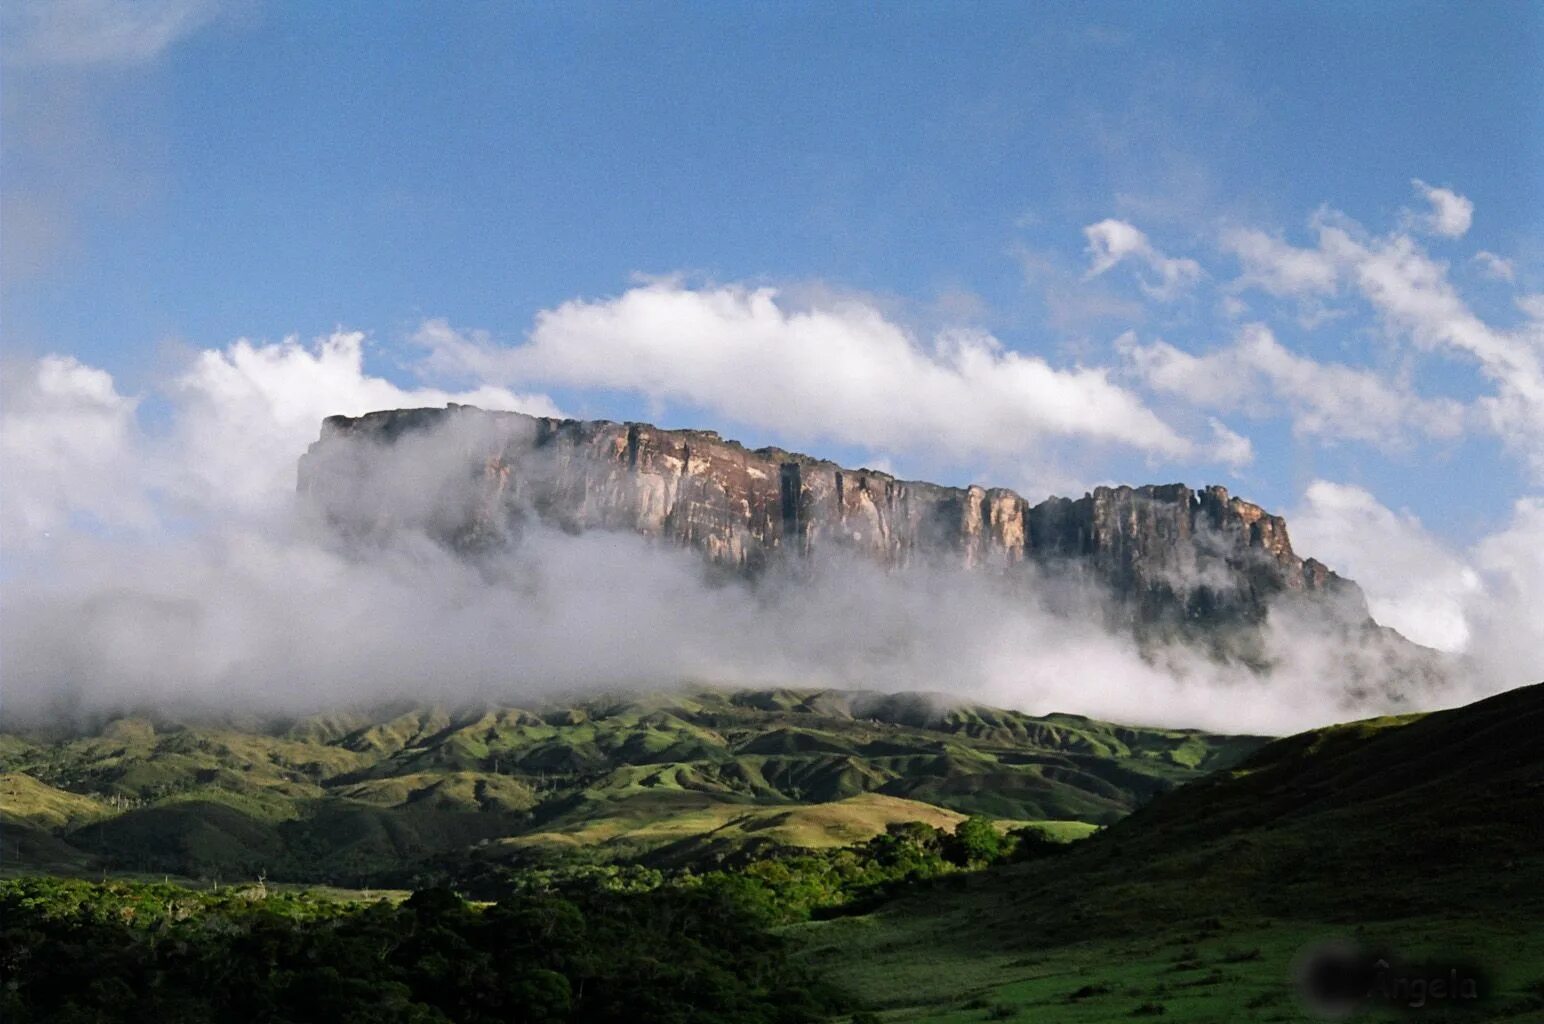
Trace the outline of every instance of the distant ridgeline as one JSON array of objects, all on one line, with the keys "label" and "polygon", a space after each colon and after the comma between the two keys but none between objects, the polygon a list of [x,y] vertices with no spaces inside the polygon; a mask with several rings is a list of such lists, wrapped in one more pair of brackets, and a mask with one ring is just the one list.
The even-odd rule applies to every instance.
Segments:
[{"label": "distant ridgeline", "polygon": [[774,448],[750,450],[711,431],[666,430],[645,424],[553,419],[453,405],[446,408],[385,411],[357,417],[330,416],[300,465],[299,487],[339,528],[358,534],[416,525],[459,551],[472,553],[509,542],[532,520],[569,532],[597,530],[629,531],[700,551],[712,564],[754,576],[782,563],[805,564],[849,552],[889,567],[928,565],[1091,583],[1115,624],[1135,628],[1146,639],[1178,636],[1263,667],[1257,634],[1270,608],[1283,602],[1315,622],[1314,632],[1339,631],[1355,646],[1380,645],[1379,657],[1427,660],[1427,652],[1372,622],[1360,587],[1292,549],[1284,520],[1213,485],[1198,492],[1184,485],[1101,487],[1078,499],[1053,497],[1034,505],[1011,490],[918,483]]},{"label": "distant ridgeline", "polygon": [[287,720],[123,718],[68,731],[56,724],[41,732],[0,732],[0,865],[50,871],[140,871],[228,879],[253,877],[360,884],[431,877],[446,864],[640,860],[666,866],[768,848],[823,848],[860,843],[908,821],[950,830],[969,814],[1033,824],[1055,839],[1071,839],[1119,819],[1160,792],[1242,759],[1264,742],[1260,738],[1112,725],[1070,715],[1035,716],[937,697],[828,690],[705,690],[615,696],[529,707],[403,708],[337,712]]}]

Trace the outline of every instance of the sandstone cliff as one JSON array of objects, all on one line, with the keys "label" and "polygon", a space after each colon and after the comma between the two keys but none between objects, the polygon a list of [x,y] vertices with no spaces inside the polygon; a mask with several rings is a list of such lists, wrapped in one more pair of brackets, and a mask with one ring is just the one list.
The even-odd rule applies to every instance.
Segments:
[{"label": "sandstone cliff", "polygon": [[708,431],[666,430],[644,424],[550,419],[455,406],[328,418],[300,467],[300,489],[335,523],[356,533],[411,523],[465,552],[500,545],[533,519],[568,531],[625,530],[697,550],[716,565],[754,576],[780,562],[796,564],[832,552],[852,552],[888,566],[928,564],[1033,575],[1040,569],[1075,575],[1108,588],[1120,616],[1136,624],[1213,627],[1260,623],[1272,601],[1284,596],[1334,608],[1336,621],[1358,625],[1368,620],[1360,590],[1316,561],[1294,553],[1284,520],[1215,486],[1196,491],[1184,485],[1101,487],[1078,499],[1053,498],[1034,504],[1008,489],[958,488],[905,480],[773,448],[751,450]]}]

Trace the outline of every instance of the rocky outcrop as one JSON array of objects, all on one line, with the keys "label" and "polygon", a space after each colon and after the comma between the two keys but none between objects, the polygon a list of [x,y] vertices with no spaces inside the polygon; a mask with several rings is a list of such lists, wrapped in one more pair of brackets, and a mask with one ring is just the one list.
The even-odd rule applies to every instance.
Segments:
[{"label": "rocky outcrop", "polygon": [[534,520],[568,531],[624,530],[698,550],[713,564],[753,576],[780,562],[800,562],[836,552],[854,553],[887,566],[927,564],[1035,575],[1037,569],[1072,574],[1109,588],[1123,614],[1138,623],[1246,623],[1263,621],[1269,602],[1283,594],[1328,599],[1353,620],[1367,618],[1360,591],[1321,564],[1294,553],[1284,520],[1215,486],[1196,491],[1184,485],[1101,487],[1077,499],[1054,497],[1034,505],[1011,490],[918,483],[773,448],[750,450],[709,431],[665,430],[645,424],[552,419],[454,406],[328,418],[300,467],[300,488],[336,525],[356,533],[408,525],[419,526],[459,550],[471,552],[503,544]]}]

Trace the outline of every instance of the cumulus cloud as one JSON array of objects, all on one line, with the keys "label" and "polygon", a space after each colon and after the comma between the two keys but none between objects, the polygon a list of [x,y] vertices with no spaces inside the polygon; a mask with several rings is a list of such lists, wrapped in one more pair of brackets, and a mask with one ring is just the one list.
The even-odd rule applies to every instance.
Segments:
[{"label": "cumulus cloud", "polygon": [[128,457],[137,401],[118,392],[110,375],[67,356],[48,356],[30,365],[15,363],[0,368],[0,456],[5,468],[5,485],[0,495],[0,529],[10,546],[69,524],[71,517],[144,523],[150,514],[142,488],[134,484]]},{"label": "cumulus cloud", "polygon": [[1373,617],[1420,643],[1453,653],[1465,650],[1472,639],[1467,610],[1481,588],[1479,574],[1428,532],[1412,514],[1387,509],[1366,489],[1319,480],[1307,487],[1302,504],[1289,515],[1295,542],[1362,582]]},{"label": "cumulus cloud", "polygon": [[273,345],[240,340],[221,350],[204,350],[164,386],[173,411],[165,433],[148,433],[135,418],[140,399],[122,396],[108,373],[63,356],[49,356],[6,372],[0,434],[7,484],[0,496],[0,524],[12,549],[45,543],[45,535],[85,515],[101,529],[147,529],[166,516],[258,515],[284,507],[294,486],[296,460],[317,434],[321,419],[331,414],[358,414],[384,408],[442,406],[451,401],[542,415],[558,413],[549,399],[486,386],[455,393],[433,388],[404,389],[363,370],[363,333],[338,332],[307,345],[294,338]]},{"label": "cumulus cloud", "polygon": [[1260,230],[1234,228],[1224,232],[1221,241],[1223,248],[1237,256],[1243,269],[1243,274],[1236,283],[1241,287],[1258,287],[1276,296],[1302,296],[1334,293],[1337,286],[1337,267],[1327,255],[1314,249],[1298,248]]},{"label": "cumulus cloud", "polygon": [[[1221,245],[1239,257],[1243,273],[1228,285],[1230,291],[1254,288],[1300,301],[1300,324],[1309,330],[1348,313],[1347,308],[1328,310],[1321,301],[1329,294],[1363,300],[1391,341],[1411,343],[1412,355],[1426,360],[1453,359],[1472,363],[1493,387],[1467,401],[1419,398],[1400,376],[1380,378],[1367,371],[1338,367],[1258,343],[1206,357],[1192,357],[1162,345],[1140,354],[1157,387],[1211,370],[1243,369],[1262,372],[1299,408],[1299,431],[1369,440],[1380,434],[1400,448],[1399,436],[1451,437],[1472,428],[1487,429],[1529,465],[1536,479],[1544,479],[1544,317],[1536,315],[1528,295],[1514,300],[1529,320],[1511,329],[1495,326],[1476,313],[1451,280],[1447,264],[1432,257],[1411,231],[1417,229],[1447,237],[1462,236],[1472,220],[1473,204],[1461,195],[1416,181],[1417,189],[1433,204],[1430,214],[1405,217],[1401,228],[1380,236],[1331,208],[1320,208],[1308,222],[1317,244],[1299,248],[1259,230],[1233,228],[1222,234]],[[1483,273],[1498,279],[1512,281],[1517,271],[1509,261],[1483,250],[1473,258]],[[1366,404],[1368,424],[1358,429],[1345,400]],[[1199,399],[1204,405],[1213,398],[1203,386]]]},{"label": "cumulus cloud", "polygon": [[1236,471],[1251,463],[1254,458],[1253,446],[1250,439],[1234,431],[1219,419],[1213,417],[1208,421],[1213,437],[1213,449],[1215,458],[1223,464]]},{"label": "cumulus cloud", "polygon": [[1375,617],[1420,642],[1460,654],[1467,670],[1462,674],[1485,693],[1544,680],[1544,619],[1537,614],[1544,599],[1544,498],[1526,496],[1514,503],[1509,520],[1499,529],[1463,549],[1434,536],[1412,513],[1390,510],[1363,488],[1316,480],[1306,491],[1302,504],[1290,513],[1295,543],[1329,560],[1362,583]]},{"label": "cumulus cloud", "polygon": [[[868,563],[834,561],[795,583],[709,585],[696,558],[628,534],[566,535],[533,527],[517,547],[475,561],[460,558],[409,528],[364,542],[341,539],[295,494],[294,462],[327,412],[475,397],[427,390],[402,391],[363,372],[359,336],[340,332],[314,343],[240,344],[201,354],[166,386],[169,426],[150,431],[105,372],[53,357],[16,377],[22,390],[5,407],[7,477],[18,452],[41,452],[30,471],[60,531],[43,552],[19,552],[8,537],[0,619],[8,715],[97,713],[152,704],[211,709],[302,710],[390,698],[522,701],[573,689],[665,686],[681,682],[937,689],[1038,711],[1071,710],[1124,720],[1272,731],[1297,728],[1381,708],[1383,702],[1350,703],[1336,656],[1285,620],[1265,637],[1269,676],[1214,662],[1182,648],[1144,651],[1129,635],[1105,631],[1101,597],[1074,581],[1043,577],[1026,591],[1022,579],[919,569],[899,579]],[[450,433],[428,438],[407,481],[420,505],[456,504],[457,479],[470,483],[464,439]],[[123,532],[81,524],[78,513],[138,505],[148,518]],[[122,472],[73,491],[80,468],[111,465]],[[30,522],[13,488],[4,495],[6,521]],[[516,395],[484,393],[482,403],[519,407]]]},{"label": "cumulus cloud", "polygon": [[1489,584],[1489,599],[1475,607],[1472,616],[1478,640],[1472,645],[1472,656],[1479,668],[1479,676],[1496,686],[1544,680],[1544,618],[1538,611],[1544,604],[1544,497],[1532,496],[1515,501],[1510,519],[1503,528],[1483,539],[1473,549],[1472,560]]},{"label": "cumulus cloud", "polygon": [[1161,340],[1143,346],[1129,338],[1122,348],[1134,371],[1154,389],[1184,396],[1197,406],[1222,411],[1283,411],[1292,418],[1294,430],[1302,436],[1353,440],[1384,448],[1405,448],[1414,435],[1446,440],[1462,433],[1466,414],[1462,404],[1449,399],[1420,397],[1407,384],[1372,371],[1340,364],[1322,363],[1283,347],[1270,329],[1261,324],[1246,324],[1233,344],[1202,355],[1193,355]]},{"label": "cumulus cloud", "polygon": [[1043,358],[1006,349],[996,337],[978,330],[945,330],[925,344],[864,301],[844,300],[797,309],[774,288],[728,286],[693,288],[662,279],[603,300],[569,302],[540,314],[525,344],[504,348],[479,333],[458,331],[442,321],[425,322],[416,339],[429,350],[428,365],[445,372],[498,382],[520,381],[632,392],[657,403],[680,403],[706,410],[718,419],[774,432],[789,443],[841,442],[878,450],[905,451],[951,458],[1015,458],[1045,439],[1063,438],[1113,444],[1157,456],[1179,458],[1206,453],[1206,448],[1184,437],[1100,367],[1054,367]]},{"label": "cumulus cloud", "polygon": [[1457,238],[1466,234],[1472,224],[1474,205],[1471,200],[1449,189],[1431,186],[1418,179],[1412,179],[1412,186],[1430,205],[1430,213],[1416,219],[1417,224],[1425,230],[1445,238]]},{"label": "cumulus cloud", "polygon": [[1537,322],[1544,322],[1544,293],[1530,293],[1514,297],[1514,303],[1518,309],[1531,319]]},{"label": "cumulus cloud", "polygon": [[316,436],[321,419],[332,414],[355,415],[380,409],[443,406],[448,402],[552,416],[561,415],[549,397],[483,385],[454,393],[436,388],[403,389],[385,379],[367,374],[363,367],[364,333],[337,331],[308,345],[293,337],[276,344],[259,344],[242,338],[222,350],[205,350],[170,384],[173,397],[187,409],[178,421],[177,443],[182,485],[246,508],[258,508],[293,485],[296,458]]},{"label": "cumulus cloud", "polygon": [[1398,233],[1385,237],[1370,237],[1356,224],[1331,214],[1316,218],[1320,249],[1338,262],[1390,329],[1410,339],[1420,350],[1467,357],[1494,383],[1495,391],[1476,400],[1483,417],[1493,432],[1528,461],[1537,476],[1544,478],[1544,324],[1534,320],[1512,332],[1492,327],[1474,312],[1449,279],[1446,265],[1430,257],[1412,237]]},{"label": "cumulus cloud", "polygon": [[1139,285],[1145,294],[1159,301],[1172,301],[1204,277],[1204,273],[1199,263],[1193,259],[1170,257],[1157,249],[1143,232],[1126,222],[1112,218],[1084,227],[1090,264],[1087,277],[1092,278],[1103,274],[1124,261],[1134,261],[1145,267],[1153,276],[1139,275]]}]

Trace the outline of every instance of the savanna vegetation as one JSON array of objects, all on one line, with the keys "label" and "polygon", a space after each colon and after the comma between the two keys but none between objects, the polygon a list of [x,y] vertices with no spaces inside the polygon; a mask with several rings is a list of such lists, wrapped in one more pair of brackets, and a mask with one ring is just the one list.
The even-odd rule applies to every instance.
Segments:
[{"label": "savanna vegetation", "polygon": [[[1071,817],[1037,823],[931,805],[933,821],[869,819],[858,837],[800,844],[767,831],[853,821],[842,816],[710,826],[665,800],[682,819],[639,824],[676,837],[639,846],[608,840],[544,844],[457,843],[371,877],[420,890],[388,897],[280,890],[248,880],[219,887],[20,878],[0,884],[0,954],[4,1020],[460,1020],[953,1022],[1007,1020],[1082,1024],[1148,1018],[1203,1024],[1305,1019],[1294,975],[1309,952],[1330,941],[1414,969],[1417,985],[1357,1001],[1353,1020],[1544,1021],[1544,757],[1544,687],[1531,687],[1452,711],[1352,723],[1271,742],[1241,758],[1211,753],[1213,771],[1181,786],[1157,786],[1150,803],[1106,827]],[[1096,754],[1026,754],[1049,786],[1103,772],[1163,777],[1201,741],[1128,737]],[[765,744],[813,758],[835,756],[809,739],[932,744],[963,758],[947,724],[820,726],[806,709],[795,742],[783,726],[734,741],[737,759],[796,756],[746,752]],[[536,828],[631,801],[691,791],[681,761],[670,761],[667,777],[611,789],[644,765],[608,768],[608,784],[556,791]],[[78,850],[101,797],[18,784],[34,836]],[[1473,997],[1433,995],[1449,966],[1473,980]],[[826,814],[783,795],[744,814]],[[1061,734],[1063,747],[1120,739],[1090,724]],[[996,735],[987,747],[998,765],[1018,756]],[[203,849],[222,850],[215,833],[200,833]],[[906,800],[870,791],[857,798]]]},{"label": "savanna vegetation", "polygon": [[642,862],[661,867],[709,862],[751,851],[836,848],[863,842],[894,824],[917,820],[948,830],[972,814],[1081,834],[1119,819],[1160,792],[1239,760],[1263,741],[1180,730],[1133,729],[1066,715],[1042,717],[909,695],[785,690],[632,695],[537,708],[406,708],[269,721],[121,717],[60,732],[0,733],[0,863],[14,870],[162,873],[212,881],[255,877],[350,886],[435,884],[451,863],[506,865]]},{"label": "savanna vegetation", "polygon": [[1277,740],[1236,766],[1176,790],[1054,859],[1011,863],[899,894],[872,913],[799,924],[789,930],[812,961],[828,964],[828,976],[888,1023],[1005,1020],[1086,1024],[1147,1017],[1197,1024],[1315,1020],[1300,1003],[1295,974],[1306,955],[1326,944],[1357,947],[1376,960],[1425,964],[1445,983],[1450,969],[1478,970],[1477,998],[1452,999],[1408,990],[1357,1002],[1350,1020],[1544,1021],[1544,753],[1544,685],[1520,689],[1456,710],[1351,723]]},{"label": "savanna vegetation", "polygon": [[852,1002],[791,952],[774,927],[861,905],[904,886],[1021,857],[1050,856],[1063,847],[1036,830],[1005,834],[985,818],[970,818],[948,833],[919,822],[901,825],[857,848],[748,861],[708,871],[599,866],[531,871],[487,870],[470,884],[488,898],[473,904],[449,888],[422,889],[401,902],[270,890],[265,882],[205,891],[175,885],[30,878],[0,882],[0,1017],[9,1022],[157,1021],[541,1022],[794,1022],[826,1019]]}]

